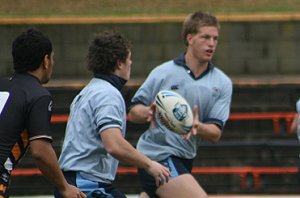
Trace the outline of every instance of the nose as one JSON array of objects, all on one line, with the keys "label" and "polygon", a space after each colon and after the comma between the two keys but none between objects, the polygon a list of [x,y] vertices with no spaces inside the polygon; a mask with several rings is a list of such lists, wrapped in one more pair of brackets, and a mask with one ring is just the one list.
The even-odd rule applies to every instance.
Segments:
[{"label": "nose", "polygon": [[213,38],[211,38],[208,40],[208,44],[211,46],[215,46],[217,41]]}]

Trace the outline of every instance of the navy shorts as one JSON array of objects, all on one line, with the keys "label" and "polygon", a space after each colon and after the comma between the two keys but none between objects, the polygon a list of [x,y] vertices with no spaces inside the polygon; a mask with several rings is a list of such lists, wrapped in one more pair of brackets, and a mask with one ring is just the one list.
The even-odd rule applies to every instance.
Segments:
[{"label": "navy shorts", "polygon": [[[185,159],[174,156],[171,156],[166,159],[162,161],[158,162],[167,167],[168,167],[171,173],[171,179],[183,174],[191,173],[193,161],[193,159]],[[141,186],[143,192],[145,192],[152,198],[156,197],[155,193],[157,189],[155,181],[156,180],[143,169],[138,169],[138,173],[139,179]]]},{"label": "navy shorts", "polygon": [[[66,171],[68,172],[63,172],[66,179],[68,183],[77,187],[83,192],[87,195],[87,198],[126,198],[126,196],[112,185],[104,183],[91,181],[81,177],[78,173],[71,171]],[[62,198],[57,188],[54,191],[54,197],[57,198]]]}]

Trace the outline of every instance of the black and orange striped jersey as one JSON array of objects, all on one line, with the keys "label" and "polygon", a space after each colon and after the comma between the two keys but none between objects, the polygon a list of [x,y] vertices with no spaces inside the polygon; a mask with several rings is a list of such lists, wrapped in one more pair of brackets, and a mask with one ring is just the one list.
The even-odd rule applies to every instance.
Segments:
[{"label": "black and orange striped jersey", "polygon": [[0,169],[5,169],[9,172],[13,169],[25,152],[28,146],[30,141],[41,138],[52,141],[52,137],[50,135],[50,122],[52,111],[52,97],[49,91],[43,87],[37,78],[29,74],[16,74],[9,78],[0,80]]}]

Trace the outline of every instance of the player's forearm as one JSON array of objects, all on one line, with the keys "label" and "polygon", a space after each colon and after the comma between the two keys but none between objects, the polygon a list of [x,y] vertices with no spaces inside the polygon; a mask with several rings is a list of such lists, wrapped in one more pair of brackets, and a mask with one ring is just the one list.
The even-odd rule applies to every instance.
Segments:
[{"label": "player's forearm", "polygon": [[149,168],[151,161],[151,160],[141,153],[137,151],[134,147],[125,140],[121,142],[120,142],[117,147],[110,151],[109,153],[117,159],[123,164],[135,166],[141,168]]},{"label": "player's forearm", "polygon": [[61,171],[57,161],[57,157],[50,143],[46,142],[42,143],[43,142],[39,143],[36,141],[44,141],[42,140],[36,140],[31,143],[31,149],[32,155],[35,160],[37,166],[46,178],[56,186],[60,191],[64,191],[67,187],[67,182],[64,177]]},{"label": "player's forearm", "polygon": [[221,131],[219,127],[218,127],[214,124],[206,124],[202,123],[198,126],[197,133],[200,137],[209,141],[213,143],[214,143],[218,142],[221,136]]},{"label": "player's forearm", "polygon": [[129,165],[132,165],[143,168],[148,166],[149,162],[149,159],[145,156],[137,151],[129,142],[122,137],[121,132],[119,128],[109,128],[105,130],[100,134],[100,135],[105,148],[107,152],[122,163]]},{"label": "player's forearm", "polygon": [[128,120],[135,123],[143,123],[147,122],[147,121],[149,117],[149,113],[150,107],[142,105],[143,104],[138,104],[131,108],[128,114]]}]

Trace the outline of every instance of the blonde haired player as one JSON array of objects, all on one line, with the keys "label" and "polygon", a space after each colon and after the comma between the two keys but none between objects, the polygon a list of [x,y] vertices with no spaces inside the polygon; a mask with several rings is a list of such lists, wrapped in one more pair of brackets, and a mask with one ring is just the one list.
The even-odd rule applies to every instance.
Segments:
[{"label": "blonde haired player", "polygon": [[150,128],[144,133],[140,137],[137,145],[137,149],[153,160],[157,161],[166,166],[171,170],[171,178],[169,182],[162,186],[156,187],[154,180],[143,170],[139,168],[139,177],[143,192],[140,197],[183,198],[206,198],[207,194],[191,174],[193,160],[196,156],[198,147],[201,143],[202,138],[208,140],[214,143],[220,139],[223,128],[228,118],[230,107],[232,91],[232,83],[228,76],[226,75],[211,62],[212,58],[217,46],[220,26],[215,16],[209,13],[198,11],[189,15],[183,23],[183,40],[187,47],[185,51],[176,58],[158,66],[152,71],[143,84],[138,90],[132,100],[132,104],[129,114],[129,120],[138,123],[143,123],[153,119],[155,105],[152,105],[156,94],[161,90],[171,90],[176,92],[185,98],[192,107],[195,106],[194,113],[194,120],[192,130],[184,136],[173,133],[168,130],[156,116],[155,121],[155,126]]}]

